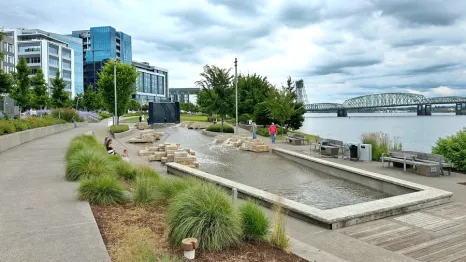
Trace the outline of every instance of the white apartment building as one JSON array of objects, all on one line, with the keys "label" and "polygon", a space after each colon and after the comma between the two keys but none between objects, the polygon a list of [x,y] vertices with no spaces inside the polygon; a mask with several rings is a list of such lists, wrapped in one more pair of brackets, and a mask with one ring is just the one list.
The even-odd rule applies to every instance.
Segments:
[{"label": "white apartment building", "polygon": [[60,76],[67,84],[66,89],[72,99],[76,95],[74,73],[74,51],[68,44],[53,37],[51,33],[36,29],[6,29],[2,31],[8,36],[12,38],[14,42],[15,56],[15,66],[21,57],[25,58],[29,67],[31,68],[32,74],[31,76],[36,73],[38,68],[42,68],[46,82],[49,84],[49,93],[51,93],[51,85],[53,78],[55,78],[57,70],[60,72]]}]

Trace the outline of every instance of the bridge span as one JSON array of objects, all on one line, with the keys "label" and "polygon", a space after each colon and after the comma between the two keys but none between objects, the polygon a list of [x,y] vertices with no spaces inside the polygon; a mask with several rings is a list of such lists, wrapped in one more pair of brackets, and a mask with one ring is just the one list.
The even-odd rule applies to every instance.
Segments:
[{"label": "bridge span", "polygon": [[453,96],[445,97],[426,98],[425,96],[419,94],[403,93],[384,93],[382,94],[378,94],[368,95],[352,98],[345,101],[341,104],[337,103],[314,103],[305,105],[307,112],[336,112],[339,117],[346,117],[348,110],[352,109],[396,107],[413,106],[417,106],[417,115],[424,116],[432,114],[432,105],[439,104],[456,104],[456,115],[466,115],[466,97]]}]

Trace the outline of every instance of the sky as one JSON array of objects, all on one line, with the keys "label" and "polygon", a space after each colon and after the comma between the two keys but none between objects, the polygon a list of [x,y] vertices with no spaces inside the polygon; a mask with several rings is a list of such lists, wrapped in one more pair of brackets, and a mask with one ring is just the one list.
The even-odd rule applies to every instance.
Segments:
[{"label": "sky", "polygon": [[428,97],[466,95],[466,32],[466,1],[461,0],[229,0],[36,0],[0,0],[0,28],[36,28],[57,33],[69,34],[73,30],[89,29],[94,26],[111,26],[132,36],[133,60],[144,61],[169,70],[169,88],[194,87],[205,64],[234,69],[234,59],[238,58],[238,72],[243,74],[254,73],[267,77],[272,84],[280,87],[290,75],[294,80],[303,79],[309,102],[342,102],[348,98],[376,93],[405,92],[422,94]]}]

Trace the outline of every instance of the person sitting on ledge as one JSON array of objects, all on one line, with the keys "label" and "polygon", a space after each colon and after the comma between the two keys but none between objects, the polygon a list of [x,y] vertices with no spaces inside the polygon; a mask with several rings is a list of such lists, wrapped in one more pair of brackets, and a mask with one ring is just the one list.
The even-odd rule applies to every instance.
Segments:
[{"label": "person sitting on ledge", "polygon": [[115,155],[116,155],[116,153],[113,147],[112,143],[112,139],[108,139],[106,147],[108,154]]},{"label": "person sitting on ledge", "polygon": [[108,144],[109,137],[105,137],[104,142],[104,146],[107,147],[107,142]]}]

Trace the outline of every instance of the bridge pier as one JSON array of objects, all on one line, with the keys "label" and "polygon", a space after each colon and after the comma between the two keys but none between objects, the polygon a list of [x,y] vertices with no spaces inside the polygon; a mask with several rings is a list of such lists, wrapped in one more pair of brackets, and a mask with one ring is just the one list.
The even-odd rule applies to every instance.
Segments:
[{"label": "bridge pier", "polygon": [[466,115],[466,103],[456,103],[456,115]]},{"label": "bridge pier", "polygon": [[417,107],[417,115],[420,116],[431,116],[432,114],[432,105],[430,104],[418,104]]},{"label": "bridge pier", "polygon": [[338,109],[337,112],[337,116],[340,117],[347,117],[347,110],[345,109]]}]

